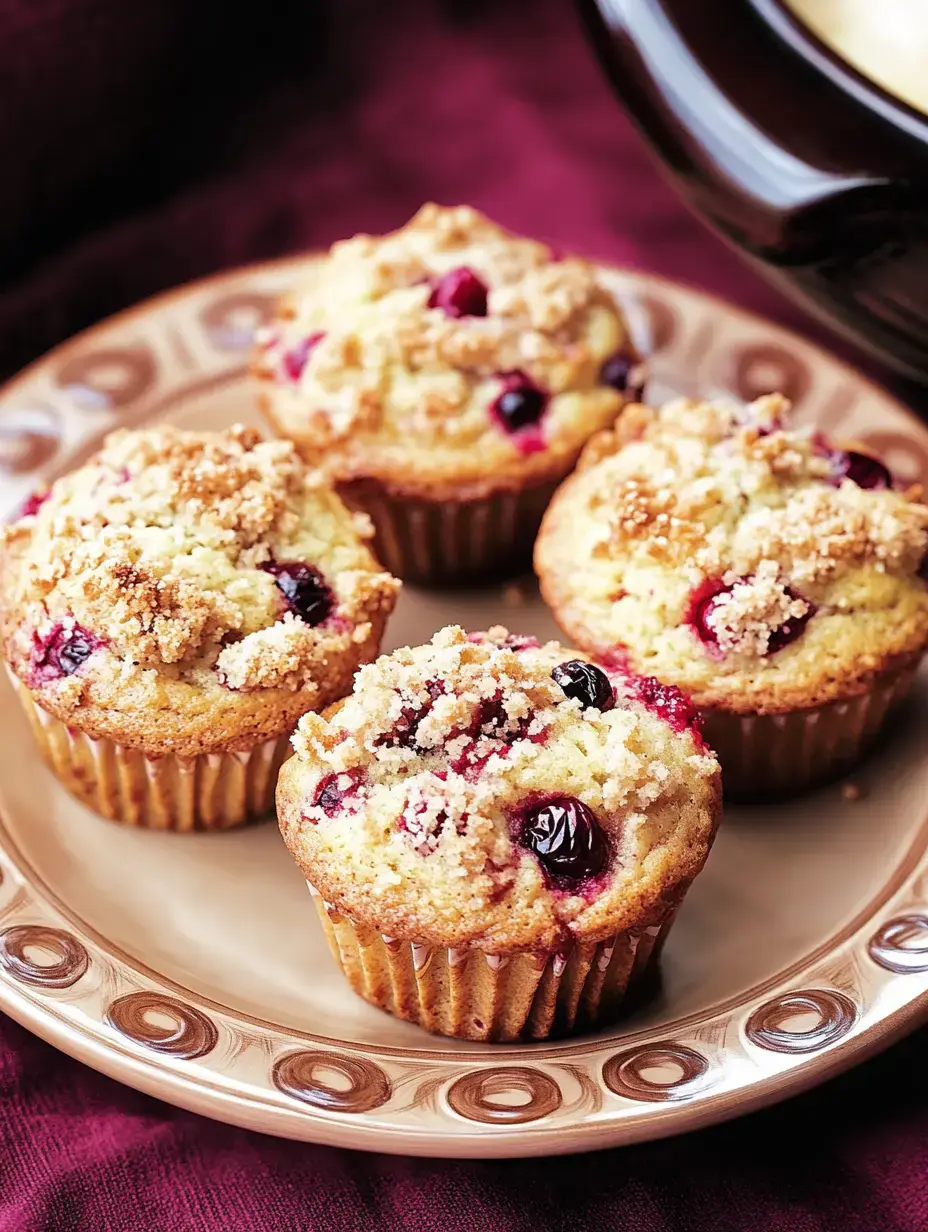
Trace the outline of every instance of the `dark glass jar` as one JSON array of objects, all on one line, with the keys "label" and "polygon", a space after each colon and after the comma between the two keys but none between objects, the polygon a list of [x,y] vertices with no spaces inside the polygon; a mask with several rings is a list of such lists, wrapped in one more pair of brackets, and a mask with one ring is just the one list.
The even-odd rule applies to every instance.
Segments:
[{"label": "dark glass jar", "polygon": [[613,86],[665,166],[676,186],[695,210],[785,292],[901,372],[928,383],[928,117],[888,94],[829,49],[779,0],[580,0],[580,7]]}]

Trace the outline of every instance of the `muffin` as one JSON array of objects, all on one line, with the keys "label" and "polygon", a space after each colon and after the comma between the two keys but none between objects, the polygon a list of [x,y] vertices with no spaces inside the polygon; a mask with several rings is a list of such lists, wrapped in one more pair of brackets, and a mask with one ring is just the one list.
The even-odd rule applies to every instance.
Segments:
[{"label": "muffin", "polygon": [[354,990],[375,1005],[434,1032],[475,1040],[540,1039],[610,1022],[626,1004],[626,994],[652,970],[685,892],[707,858],[719,815],[719,767],[693,722],[695,714],[678,690],[607,674],[562,646],[510,635],[503,627],[472,635],[448,626],[423,647],[402,649],[359,671],[352,694],[323,713],[303,716],[294,739],[295,755],[282,768],[277,796],[281,832],[312,892],[332,949]]},{"label": "muffin", "polygon": [[43,755],[68,791],[107,818],[139,826],[178,830],[226,828],[272,810],[277,772],[298,717],[347,693],[357,666],[375,657],[399,584],[382,571],[363,541],[370,533],[368,521],[349,514],[322,476],[309,470],[288,442],[262,442],[258,433],[238,426],[218,435],[163,428],[111,434],[97,456],[34,499],[0,538],[0,645]]},{"label": "muffin", "polygon": [[283,301],[274,322],[260,334],[253,368],[262,382],[261,405],[276,429],[329,474],[348,503],[371,514],[379,557],[398,576],[421,583],[458,583],[528,567],[541,514],[556,486],[572,469],[584,444],[596,431],[612,424],[629,397],[640,396],[642,369],[621,310],[591,263],[575,258],[558,259],[545,244],[513,236],[472,209],[424,206],[404,228],[384,237],[359,236],[337,245],[307,270],[306,285]]},{"label": "muffin", "polygon": [[787,400],[774,394],[747,405],[678,400],[661,410],[630,408],[619,427],[591,442],[576,473],[561,487],[545,518],[534,556],[543,594],[561,626],[584,650],[620,669],[647,674],[688,693],[705,716],[705,737],[720,756],[727,793],[744,799],[799,791],[851,767],[873,743],[892,705],[905,695],[928,640],[928,591],[925,562],[928,545],[928,511],[915,490],[901,491],[881,461],[857,450],[839,447],[811,429],[789,429]]}]

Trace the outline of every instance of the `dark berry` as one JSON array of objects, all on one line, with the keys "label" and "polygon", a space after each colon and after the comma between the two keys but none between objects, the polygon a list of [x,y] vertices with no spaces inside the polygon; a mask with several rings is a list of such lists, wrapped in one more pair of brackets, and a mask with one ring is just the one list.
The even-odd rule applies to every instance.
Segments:
[{"label": "dark berry", "polygon": [[502,692],[497,692],[493,697],[481,700],[476,709],[470,730],[472,736],[486,735],[500,739],[510,744],[516,740],[527,738],[527,731],[532,719],[528,716],[515,721],[511,718],[504,705]]},{"label": "dark berry", "polygon": [[434,285],[428,301],[428,308],[440,308],[449,316],[454,318],[467,317],[485,317],[487,313],[487,287],[473,271],[466,267],[459,267],[443,275]]},{"label": "dark berry", "polygon": [[31,666],[34,676],[39,684],[73,675],[102,644],[96,636],[77,624],[67,626],[62,624],[56,625],[45,639],[36,639]]},{"label": "dark berry", "polygon": [[[721,596],[729,594],[736,585],[749,582],[751,578],[742,578],[728,585],[719,579],[711,579],[703,583],[691,597],[688,620],[703,643],[711,648],[718,648],[718,632],[712,617]],[[802,635],[809,620],[815,612],[815,606],[805,599],[808,608],[801,616],[791,617],[769,635],[766,655],[776,653]],[[787,586],[786,593],[791,599],[803,599],[798,593]]]},{"label": "dark berry", "polygon": [[838,487],[844,479],[849,479],[862,489],[879,490],[891,488],[893,484],[892,474],[884,464],[872,456],[853,451],[837,451],[830,452],[830,458],[832,469],[832,482]]},{"label": "dark berry", "polygon": [[506,432],[513,433],[538,424],[547,406],[548,394],[535,384],[527,374],[521,371],[515,371],[501,375],[503,389],[491,407],[493,415]]},{"label": "dark berry", "polygon": [[313,801],[313,805],[320,808],[330,818],[334,816],[340,808],[346,795],[351,791],[356,784],[356,775],[341,773],[331,773],[323,778],[319,784]]},{"label": "dark berry", "polygon": [[701,721],[698,711],[688,697],[677,686],[663,684],[654,677],[635,676],[628,679],[627,686],[629,695],[639,701],[677,732],[699,728]]},{"label": "dark berry", "polygon": [[406,706],[402,708],[401,715],[392,730],[381,737],[378,743],[391,747],[401,747],[412,748],[416,747],[416,739],[419,726],[430,711],[435,700],[446,692],[444,682],[437,680],[430,680],[425,685],[429,701],[416,707]]},{"label": "dark berry", "polygon": [[556,666],[551,673],[553,679],[561,688],[567,698],[579,700],[584,707],[594,707],[602,711],[611,709],[615,701],[615,692],[605,672],[592,664],[581,660],[571,660]]},{"label": "dark berry", "polygon": [[[769,635],[766,654],[770,655],[778,652],[797,639],[802,635],[809,620],[815,612],[815,606],[810,603],[805,613],[797,617],[791,617]],[[787,592],[791,598],[799,598],[795,591],[789,590]]]},{"label": "dark berry", "polygon": [[554,877],[576,882],[596,876],[604,868],[608,853],[605,837],[591,809],[574,797],[564,796],[551,799],[526,810],[520,838],[523,845],[535,854],[547,872]]},{"label": "dark berry", "polygon": [[619,352],[605,361],[600,371],[600,383],[621,393],[630,392],[635,399],[640,399],[643,395],[643,386],[640,382],[640,378],[630,387],[630,382],[640,361],[636,357],[625,352]]},{"label": "dark berry", "polygon": [[334,596],[321,574],[312,566],[299,562],[273,562],[263,566],[264,571],[272,575],[292,612],[312,627],[319,625],[331,614],[334,606]]},{"label": "dark berry", "polygon": [[922,558],[922,559],[917,570],[917,575],[924,581],[928,582],[928,553]]},{"label": "dark berry", "polygon": [[311,334],[284,353],[281,361],[286,374],[291,380],[296,381],[300,379],[311,354],[325,334],[320,331]]}]

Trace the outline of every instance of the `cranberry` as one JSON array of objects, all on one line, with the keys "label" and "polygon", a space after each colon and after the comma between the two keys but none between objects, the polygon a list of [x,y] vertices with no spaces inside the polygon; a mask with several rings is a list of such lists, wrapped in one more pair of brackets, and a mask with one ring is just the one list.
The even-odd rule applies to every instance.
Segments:
[{"label": "cranberry", "polygon": [[533,852],[550,875],[576,882],[596,876],[604,868],[608,853],[605,837],[591,809],[573,796],[554,797],[525,811],[520,842]]},{"label": "cranberry", "polygon": [[294,382],[299,380],[313,351],[324,336],[324,332],[320,331],[311,334],[283,354],[281,362],[287,376]]},{"label": "cranberry", "polygon": [[38,683],[45,683],[73,675],[102,644],[95,635],[77,624],[68,625],[58,624],[45,639],[36,639],[32,660],[32,671]]},{"label": "cranberry", "polygon": [[629,678],[627,687],[630,696],[634,697],[677,732],[681,732],[691,729],[699,729],[701,718],[696,708],[688,697],[676,685],[665,685],[654,677],[637,676]]},{"label": "cranberry", "polygon": [[30,516],[34,516],[50,496],[50,490],[33,492],[22,504],[16,516],[19,518],[24,518]]},{"label": "cranberry", "polygon": [[498,692],[491,698],[484,699],[479,703],[469,732],[475,737],[481,734],[497,737],[510,743],[518,739],[526,738],[527,730],[532,719],[526,717],[518,720],[513,730],[512,721],[503,704],[502,692]]},{"label": "cranberry", "polygon": [[893,484],[892,474],[884,464],[872,456],[854,451],[843,451],[838,450],[829,452],[832,469],[832,482],[838,487],[844,479],[849,479],[862,489],[879,490],[891,488]]},{"label": "cranberry", "polygon": [[611,709],[615,701],[615,692],[606,674],[599,667],[581,660],[571,660],[556,666],[551,673],[553,679],[561,688],[567,698],[579,700],[584,707],[593,707],[603,711]]},{"label": "cranberry", "polygon": [[357,788],[360,777],[360,771],[352,771],[331,773],[323,778],[318,785],[313,801],[314,806],[320,808],[331,819],[340,809],[346,797]]},{"label": "cranberry", "polygon": [[524,650],[533,649],[538,649],[540,645],[538,639],[533,636],[513,634],[510,633],[500,644],[502,648],[506,648],[518,653]]},{"label": "cranberry", "polygon": [[[522,635],[510,633],[500,642],[494,643],[500,647],[517,652],[529,649],[538,649],[540,644],[537,638],[529,635]],[[467,635],[467,640],[473,643],[481,644],[486,643],[488,639],[485,632],[472,632]]]},{"label": "cranberry", "polygon": [[[639,361],[634,356],[624,352],[618,352],[605,361],[600,371],[600,383],[622,393],[628,391],[630,378]],[[631,390],[632,396],[639,400],[643,395],[643,385],[635,384]]]},{"label": "cranberry", "polygon": [[378,743],[390,747],[398,747],[415,748],[418,727],[430,711],[435,700],[445,693],[445,684],[439,680],[430,680],[425,686],[429,699],[426,703],[417,707],[407,706],[402,708],[401,715],[393,729],[379,738]]},{"label": "cranberry", "polygon": [[501,374],[503,389],[492,405],[491,412],[504,430],[513,434],[538,424],[547,406],[548,394],[533,382],[529,376],[521,370]]},{"label": "cranberry", "polygon": [[714,608],[719,595],[726,594],[732,589],[718,578],[706,580],[691,593],[687,620],[701,640],[709,646],[716,647],[718,638],[716,631],[706,618]]},{"label": "cranberry", "polygon": [[440,308],[451,318],[472,317],[485,317],[487,313],[487,287],[479,277],[468,267],[459,267],[443,275],[435,284],[428,300],[428,308]]},{"label": "cranberry", "polygon": [[[689,621],[700,638],[708,647],[715,648],[718,644],[718,633],[709,617],[717,605],[720,596],[730,593],[735,585],[751,580],[746,578],[727,585],[719,579],[711,579],[703,583],[694,593],[690,601]],[[791,617],[769,635],[766,655],[776,653],[795,640],[803,633],[806,625],[815,611],[814,605],[805,601],[808,605],[805,613],[797,617]],[[787,586],[786,592],[791,599],[803,598]]]},{"label": "cranberry", "polygon": [[[786,647],[801,636],[809,620],[816,610],[813,604],[809,604],[805,613],[797,617],[791,617],[778,628],[771,633],[768,639],[767,654],[774,654]],[[793,598],[800,597],[793,591],[788,589],[788,594]]]},{"label": "cranberry", "polygon": [[309,625],[317,626],[329,617],[334,606],[334,597],[323,577],[313,566],[299,562],[273,562],[264,565],[263,569],[274,577],[276,584],[293,612]]}]

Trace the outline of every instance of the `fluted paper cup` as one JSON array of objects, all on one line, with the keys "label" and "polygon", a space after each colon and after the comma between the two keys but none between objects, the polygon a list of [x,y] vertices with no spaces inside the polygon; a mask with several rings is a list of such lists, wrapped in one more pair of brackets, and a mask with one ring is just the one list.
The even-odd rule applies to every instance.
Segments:
[{"label": "fluted paper cup", "polygon": [[511,576],[530,566],[533,545],[545,510],[564,474],[555,479],[520,490],[501,490],[477,500],[425,500],[394,494],[384,485],[369,479],[351,481],[337,485],[338,493],[350,507],[368,513],[375,527],[374,550],[384,567],[405,581],[420,585],[449,586]]},{"label": "fluted paper cup", "polygon": [[191,757],[172,755],[148,757],[141,750],[124,747],[104,738],[95,739],[66,725],[39,706],[23,683],[10,672],[14,688],[28,718],[40,752],[63,786],[77,799],[106,819],[142,828],[173,831],[223,830],[273,813],[277,773],[289,750],[289,732],[242,752],[206,753]]},{"label": "fluted paper cup", "polygon": [[568,953],[522,953],[500,957],[475,949],[429,947],[392,938],[355,923],[324,901],[310,884],[309,888],[333,953],[355,992],[377,1007],[434,1033],[476,1041],[542,1040],[608,1025],[628,1007],[630,992],[641,988],[655,971],[657,959],[680,903],[678,899],[655,924],[619,933],[603,942],[575,945]]},{"label": "fluted paper cup", "polygon": [[705,739],[718,756],[723,772],[723,782],[726,799],[754,801],[796,794],[825,783],[852,769],[876,743],[894,707],[904,699],[910,690],[918,664],[883,674],[866,694],[802,710],[772,715],[746,715],[720,710],[703,710]]}]

